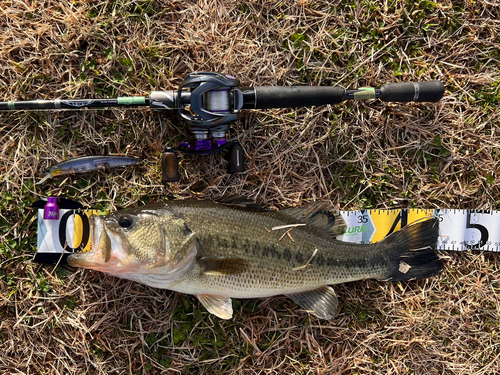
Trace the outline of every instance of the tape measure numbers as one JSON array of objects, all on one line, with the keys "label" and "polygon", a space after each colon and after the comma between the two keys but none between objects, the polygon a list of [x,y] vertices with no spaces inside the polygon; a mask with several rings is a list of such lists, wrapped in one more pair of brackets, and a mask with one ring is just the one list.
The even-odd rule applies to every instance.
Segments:
[{"label": "tape measure numbers", "polygon": [[[347,223],[347,231],[337,239],[348,242],[366,244],[377,242],[405,226],[431,216],[436,216],[439,220],[439,234],[437,248],[441,250],[461,251],[468,250],[480,250],[500,252],[500,228],[498,228],[500,221],[500,211],[484,210],[436,209],[400,209],[398,210],[377,210],[343,211],[339,212]],[[62,254],[81,251],[89,251],[91,247],[91,230],[88,219],[91,215],[101,213],[94,210],[60,210],[60,220],[43,220],[43,209],[38,210],[38,244],[35,258],[43,263],[58,263]]]},{"label": "tape measure numbers", "polygon": [[404,209],[400,210],[377,210],[343,211],[339,212],[347,223],[347,231],[337,239],[348,242],[367,244],[379,241],[389,234],[409,224],[430,216],[436,216],[439,220],[439,228],[438,249],[455,251],[480,250],[500,252],[500,228],[498,228],[500,221],[500,211],[484,210],[438,209]]}]

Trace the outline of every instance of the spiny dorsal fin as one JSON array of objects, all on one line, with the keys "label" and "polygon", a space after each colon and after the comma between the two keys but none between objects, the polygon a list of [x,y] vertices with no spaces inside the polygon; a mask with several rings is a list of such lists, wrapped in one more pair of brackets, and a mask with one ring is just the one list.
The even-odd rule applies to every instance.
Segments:
[{"label": "spiny dorsal fin", "polygon": [[208,275],[228,275],[237,274],[241,273],[245,271],[247,267],[247,261],[239,258],[222,258],[208,257],[204,257],[198,260],[198,261],[202,269],[203,274]]},{"label": "spiny dorsal fin", "polygon": [[336,315],[338,306],[338,300],[333,289],[329,286],[324,286],[317,289],[305,292],[289,295],[289,297],[303,309],[321,319],[329,320]]},{"label": "spiny dorsal fin", "polygon": [[232,206],[236,208],[243,208],[247,210],[258,211],[269,211],[269,210],[258,205],[252,199],[235,195],[231,196],[227,195],[216,201],[216,203],[229,206]]},{"label": "spiny dorsal fin", "polygon": [[347,226],[343,218],[338,213],[334,213],[329,210],[330,206],[327,202],[315,202],[304,206],[288,208],[280,211],[280,212],[318,229],[322,232],[333,238],[343,234],[346,230]]}]

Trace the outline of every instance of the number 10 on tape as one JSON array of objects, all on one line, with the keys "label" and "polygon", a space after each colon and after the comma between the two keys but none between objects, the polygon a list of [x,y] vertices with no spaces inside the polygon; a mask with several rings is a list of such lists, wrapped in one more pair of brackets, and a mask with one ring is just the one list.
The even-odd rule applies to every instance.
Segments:
[{"label": "number 10 on tape", "polygon": [[91,232],[89,216],[101,213],[95,210],[76,210],[60,209],[60,218],[57,220],[47,220],[43,219],[43,208],[38,211],[38,236],[37,253],[53,253],[57,254],[89,251],[91,246],[91,240],[90,236]]}]

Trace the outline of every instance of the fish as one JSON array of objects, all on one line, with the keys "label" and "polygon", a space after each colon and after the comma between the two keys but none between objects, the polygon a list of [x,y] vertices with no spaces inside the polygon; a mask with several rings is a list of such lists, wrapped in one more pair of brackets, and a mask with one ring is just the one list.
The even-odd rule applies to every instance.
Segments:
[{"label": "fish", "polygon": [[90,156],[73,158],[63,162],[54,165],[50,167],[45,171],[46,175],[38,182],[35,184],[39,185],[49,179],[57,176],[89,172],[97,170],[104,170],[112,168],[132,166],[142,164],[142,160],[138,158],[129,156],[118,156],[106,155],[104,156]]},{"label": "fish", "polygon": [[443,262],[436,251],[439,227],[438,219],[433,216],[407,226],[389,235],[379,242],[371,244],[345,243],[335,238],[346,231],[346,223],[339,214],[334,212],[323,201],[277,211],[265,209],[245,200],[232,198],[221,202],[190,200],[174,200],[112,212],[105,216],[90,216],[92,245],[90,252],[70,254],[67,260],[70,266],[87,268],[154,287],[194,295],[208,311],[222,319],[230,319],[233,315],[232,298],[263,298],[278,295],[287,295],[304,310],[321,319],[331,320],[337,313],[338,300],[332,285],[367,279],[386,281],[401,281],[431,277],[443,272]]}]

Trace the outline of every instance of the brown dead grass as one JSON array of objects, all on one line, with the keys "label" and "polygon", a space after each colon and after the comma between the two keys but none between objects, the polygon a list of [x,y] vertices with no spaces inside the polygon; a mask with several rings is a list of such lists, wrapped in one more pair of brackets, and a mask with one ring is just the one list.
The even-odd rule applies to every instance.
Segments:
[{"label": "brown dead grass", "polygon": [[[447,270],[440,276],[427,281],[387,284],[368,280],[335,287],[341,301],[340,313],[331,323],[313,319],[284,297],[241,302],[232,321],[221,321],[202,311],[195,298],[120,280],[95,272],[67,268],[67,273],[31,263],[37,224],[24,206],[40,196],[53,195],[75,198],[89,205],[108,205],[112,210],[170,197],[213,199],[228,193],[250,197],[266,207],[279,208],[324,198],[340,209],[412,207],[431,208],[499,208],[498,160],[499,4],[489,1],[431,3],[427,2],[311,1],[69,1],[0,1],[0,100],[13,100],[144,95],[151,91],[176,88],[190,71],[211,71],[236,75],[244,85],[341,85],[345,87],[377,86],[385,82],[440,79],[448,90],[438,104],[348,103],[337,106],[245,112],[230,134],[244,145],[248,168],[243,175],[227,176],[223,156],[181,158],[181,182],[161,186],[158,159],[163,148],[183,140],[188,134],[173,115],[158,115],[145,110],[78,112],[21,112],[0,114],[1,238],[0,273],[0,372],[18,374],[58,374],[81,373],[110,374],[164,373],[321,374],[499,374],[499,259],[497,254],[447,254]],[[41,169],[73,156],[110,153],[139,156],[152,162],[143,167],[122,172],[56,179],[43,188],[32,186]],[[301,43],[293,39],[300,34],[305,36]]]}]

